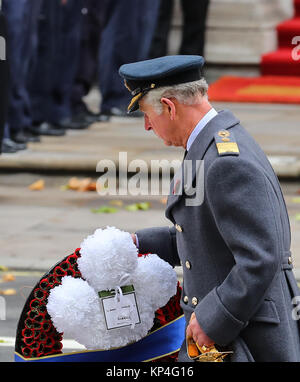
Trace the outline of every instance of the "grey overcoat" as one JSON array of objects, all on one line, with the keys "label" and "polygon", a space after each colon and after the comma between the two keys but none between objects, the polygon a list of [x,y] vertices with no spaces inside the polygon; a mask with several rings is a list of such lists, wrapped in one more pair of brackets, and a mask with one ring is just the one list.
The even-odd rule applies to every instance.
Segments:
[{"label": "grey overcoat", "polygon": [[[186,155],[185,160],[203,161],[204,198],[200,205],[187,205],[192,196],[183,190],[185,181],[174,184],[173,179],[166,209],[166,217],[173,223],[172,227],[147,228],[137,231],[140,253],[155,252],[173,266],[183,265],[183,290],[181,302],[187,323],[193,311],[204,332],[222,349],[233,350],[234,354],[226,359],[233,362],[242,361],[300,361],[299,321],[292,317],[292,311],[296,308],[291,299],[300,294],[292,269],[290,225],[285,203],[278,180],[267,158],[259,146],[230,111],[224,110],[212,119],[199,134]],[[225,153],[218,150],[217,144],[227,140],[228,131],[230,140],[235,142],[239,152]],[[184,343],[179,354],[179,361],[188,361]]]}]

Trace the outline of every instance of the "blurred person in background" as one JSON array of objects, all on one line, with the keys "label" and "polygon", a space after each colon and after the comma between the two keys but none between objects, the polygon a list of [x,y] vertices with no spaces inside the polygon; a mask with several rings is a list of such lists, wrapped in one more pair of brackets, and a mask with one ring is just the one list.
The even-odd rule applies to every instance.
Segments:
[{"label": "blurred person in background", "polygon": [[83,99],[90,91],[97,81],[98,75],[98,56],[103,28],[105,23],[105,11],[109,0],[83,0],[81,15],[81,20],[80,51],[75,79],[74,80],[72,88],[71,99],[72,121],[84,125],[88,125],[97,121],[107,121],[110,117],[100,116],[100,113],[94,113],[89,109]]},{"label": "blurred person in background", "polygon": [[154,30],[155,23],[159,6],[159,0],[108,0],[106,3],[105,16],[104,14],[105,24],[101,38],[101,42],[99,54],[99,85],[102,98],[101,105],[101,118],[113,116],[136,116],[141,115],[137,112],[132,115],[127,115],[127,107],[129,100],[128,91],[124,88],[123,83],[118,74],[119,67],[123,64],[140,60],[147,59]]},{"label": "blurred person in background", "polygon": [[10,70],[7,123],[5,130],[5,137],[3,150],[7,152],[15,152],[26,148],[27,141],[35,142],[39,141],[39,137],[32,134],[29,129],[32,123],[31,116],[30,99],[27,86],[28,72],[33,60],[36,47],[37,37],[37,22],[40,9],[43,0],[2,0],[2,9],[7,21],[7,53]]},{"label": "blurred person in background", "polygon": [[[179,54],[184,55],[198,55],[203,56],[204,52],[205,36],[206,22],[209,4],[209,0],[200,0],[196,1],[186,0],[180,0],[183,16],[182,37]],[[160,0],[160,7],[154,34],[149,54],[149,58],[155,58],[167,55],[168,49],[168,37],[171,26],[174,7],[174,0]]]},{"label": "blurred person in background", "polygon": [[39,38],[36,61],[33,69],[30,75],[30,90],[33,120],[33,126],[30,130],[36,134],[54,136],[59,136],[65,134],[66,129],[80,129],[86,127],[73,122],[71,118],[71,92],[77,68],[77,64],[80,51],[81,21],[82,0],[52,0],[50,1],[44,1],[42,9],[38,28]]}]

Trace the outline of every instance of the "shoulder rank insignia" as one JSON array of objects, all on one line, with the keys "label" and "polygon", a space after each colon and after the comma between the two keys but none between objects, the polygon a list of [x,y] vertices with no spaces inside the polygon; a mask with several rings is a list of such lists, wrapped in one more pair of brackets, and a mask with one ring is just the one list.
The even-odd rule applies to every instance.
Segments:
[{"label": "shoulder rank insignia", "polygon": [[239,149],[234,137],[234,133],[227,131],[229,130],[220,130],[214,135],[215,141],[219,156],[231,155],[235,155],[238,156],[239,154]]}]

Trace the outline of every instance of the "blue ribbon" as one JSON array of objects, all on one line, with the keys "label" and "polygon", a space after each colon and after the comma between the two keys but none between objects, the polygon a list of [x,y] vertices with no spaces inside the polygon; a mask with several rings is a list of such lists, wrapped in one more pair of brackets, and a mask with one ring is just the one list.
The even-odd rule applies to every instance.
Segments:
[{"label": "blue ribbon", "polygon": [[182,316],[149,334],[145,337],[137,342],[120,348],[109,350],[86,351],[67,353],[37,358],[25,358],[15,351],[15,361],[18,362],[146,362],[172,354],[179,350],[185,338],[185,320],[183,314]]}]

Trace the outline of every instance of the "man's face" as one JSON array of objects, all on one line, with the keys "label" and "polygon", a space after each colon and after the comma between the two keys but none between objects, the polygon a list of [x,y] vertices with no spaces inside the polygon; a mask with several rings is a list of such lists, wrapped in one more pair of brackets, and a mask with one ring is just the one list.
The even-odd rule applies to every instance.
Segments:
[{"label": "man's face", "polygon": [[181,144],[178,139],[176,135],[176,129],[174,125],[174,121],[172,121],[170,117],[170,113],[168,112],[168,108],[164,106],[162,114],[157,114],[152,106],[148,104],[142,99],[139,103],[140,109],[144,114],[144,126],[147,131],[153,130],[156,135],[164,141],[165,145],[169,146],[173,145],[176,146],[180,146]]}]

